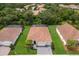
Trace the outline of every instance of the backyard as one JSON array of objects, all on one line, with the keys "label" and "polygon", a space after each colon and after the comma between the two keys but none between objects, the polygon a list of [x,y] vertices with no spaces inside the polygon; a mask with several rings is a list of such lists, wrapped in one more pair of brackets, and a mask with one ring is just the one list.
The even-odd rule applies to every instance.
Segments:
[{"label": "backyard", "polygon": [[26,41],[25,43],[26,39],[26,38],[30,28],[30,26],[24,26],[23,32],[21,34],[16,42],[16,43],[13,50],[11,50],[9,54],[12,55],[16,55],[29,54],[36,54],[36,50],[31,49],[27,48],[26,47]]}]

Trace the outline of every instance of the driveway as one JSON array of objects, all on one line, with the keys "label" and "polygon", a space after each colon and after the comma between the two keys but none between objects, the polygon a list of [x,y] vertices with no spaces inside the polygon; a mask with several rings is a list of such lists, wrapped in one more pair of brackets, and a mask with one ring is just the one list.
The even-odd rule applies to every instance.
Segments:
[{"label": "driveway", "polygon": [[43,54],[46,55],[44,54],[52,55],[52,51],[50,46],[48,47],[37,47],[37,54],[41,54],[39,55]]},{"label": "driveway", "polygon": [[8,47],[6,47],[0,46],[0,56],[3,55],[8,55],[11,49]]}]

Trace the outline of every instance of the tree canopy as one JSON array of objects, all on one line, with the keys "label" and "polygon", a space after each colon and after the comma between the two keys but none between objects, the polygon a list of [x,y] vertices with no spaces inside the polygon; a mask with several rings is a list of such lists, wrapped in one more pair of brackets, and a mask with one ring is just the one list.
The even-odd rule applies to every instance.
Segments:
[{"label": "tree canopy", "polygon": [[[30,5],[28,4],[0,4],[0,23],[1,25],[16,24],[26,25],[39,24],[45,24],[49,25],[56,24],[62,24],[62,22],[70,22],[68,23],[79,25],[79,19],[78,21],[79,17],[79,14],[72,9],[64,8],[59,6],[59,4],[45,4],[44,8],[47,10],[40,12],[40,14],[36,16],[34,16],[32,11],[31,8],[32,6],[28,7],[30,8],[29,10],[25,10],[24,6],[26,5]],[[16,8],[19,8],[24,11],[22,11],[18,10],[20,11],[16,10]],[[37,6],[36,4],[35,6]]]}]

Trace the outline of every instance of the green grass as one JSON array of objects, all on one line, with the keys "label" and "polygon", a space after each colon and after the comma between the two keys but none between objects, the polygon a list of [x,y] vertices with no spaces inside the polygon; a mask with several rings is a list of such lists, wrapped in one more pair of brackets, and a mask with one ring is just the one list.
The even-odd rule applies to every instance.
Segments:
[{"label": "green grass", "polygon": [[30,26],[25,26],[23,30],[23,31],[20,36],[16,42],[15,47],[15,49],[10,51],[10,55],[21,55],[24,54],[22,55],[27,54],[36,54],[36,50],[31,49],[27,48],[26,47],[26,40],[28,33],[30,29]]},{"label": "green grass", "polygon": [[26,40],[26,44],[29,45],[27,44],[32,44],[32,40]]},{"label": "green grass", "polygon": [[63,44],[60,39],[60,38],[57,33],[56,30],[56,25],[50,25],[48,26],[49,30],[49,31],[51,35],[54,46],[55,49],[54,49],[53,53],[56,54],[66,54],[66,52],[64,48]]}]

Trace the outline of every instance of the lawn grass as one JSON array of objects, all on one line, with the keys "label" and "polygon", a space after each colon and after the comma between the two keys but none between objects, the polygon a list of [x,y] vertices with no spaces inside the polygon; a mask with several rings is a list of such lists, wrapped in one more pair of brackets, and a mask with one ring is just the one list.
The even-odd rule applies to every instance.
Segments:
[{"label": "lawn grass", "polygon": [[15,45],[15,49],[10,51],[10,55],[21,55],[24,54],[22,55],[27,54],[36,54],[36,50],[31,49],[27,48],[26,47],[26,38],[30,29],[30,26],[25,26],[22,33],[21,34],[17,41]]},{"label": "lawn grass", "polygon": [[48,27],[49,29],[49,33],[50,31],[51,36],[54,46],[55,49],[53,51],[54,54],[67,54],[64,48],[63,44],[60,39],[60,38],[57,33],[56,30],[56,25],[49,25]]}]

